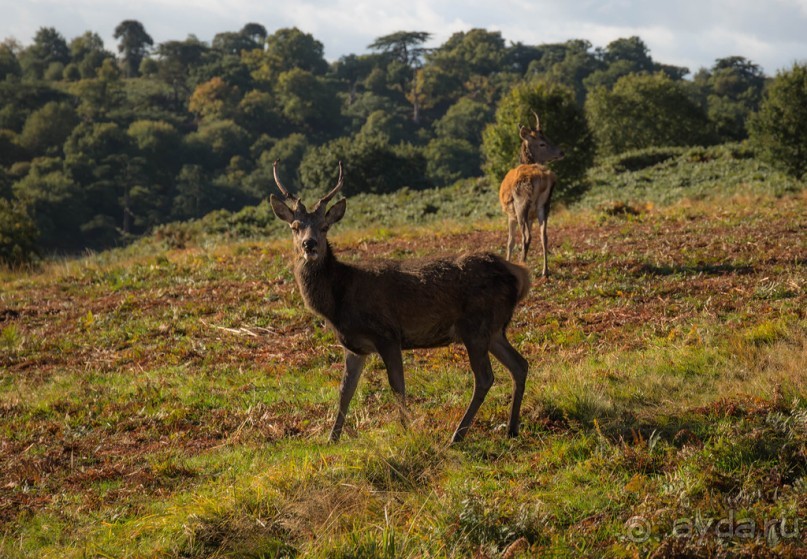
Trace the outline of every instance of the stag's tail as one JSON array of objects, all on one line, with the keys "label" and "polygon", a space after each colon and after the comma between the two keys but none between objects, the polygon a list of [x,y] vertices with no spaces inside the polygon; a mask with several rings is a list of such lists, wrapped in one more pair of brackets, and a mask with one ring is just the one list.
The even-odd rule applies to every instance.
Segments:
[{"label": "stag's tail", "polygon": [[529,273],[526,267],[503,260],[504,264],[510,273],[516,278],[517,294],[517,302],[521,301],[526,297],[529,292],[531,283]]}]

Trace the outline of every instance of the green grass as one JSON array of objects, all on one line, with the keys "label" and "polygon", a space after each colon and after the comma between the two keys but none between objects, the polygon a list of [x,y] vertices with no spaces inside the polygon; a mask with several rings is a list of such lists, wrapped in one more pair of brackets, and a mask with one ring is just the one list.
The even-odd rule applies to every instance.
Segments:
[{"label": "green grass", "polygon": [[[31,272],[5,272],[0,300],[0,556],[12,558],[155,557],[591,557],[799,557],[804,552],[807,515],[807,344],[805,250],[807,202],[801,187],[759,168],[766,181],[739,181],[758,164],[737,146],[700,150],[649,150],[609,162],[591,172],[591,190],[554,213],[550,226],[552,280],[537,281],[514,317],[510,338],[531,363],[519,439],[506,438],[511,383],[506,370],[495,364],[496,381],[465,442],[447,445],[470,397],[473,381],[461,346],[405,353],[410,423],[404,430],[380,360],[371,357],[351,408],[345,435],[338,445],[327,444],[341,373],[341,352],[332,333],[305,309],[289,269],[288,241],[282,229],[246,227],[229,241],[204,223],[178,247],[158,237],[121,250],[48,263]],[[469,182],[448,190],[390,196],[373,221],[373,197],[350,199],[354,221],[335,227],[332,244],[343,258],[408,257],[486,248],[502,252],[506,236],[494,193]],[[721,519],[753,524],[754,537],[723,537],[715,529]],[[800,534],[762,531],[769,519],[801,522]],[[709,179],[670,194],[669,184],[695,175],[698,164]],[[703,531],[689,537],[673,537],[689,526]],[[539,257],[529,261],[535,279]]]}]

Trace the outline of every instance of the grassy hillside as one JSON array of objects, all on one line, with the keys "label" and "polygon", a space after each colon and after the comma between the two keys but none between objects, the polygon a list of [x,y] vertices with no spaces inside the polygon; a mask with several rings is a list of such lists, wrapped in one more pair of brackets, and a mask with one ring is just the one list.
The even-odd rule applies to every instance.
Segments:
[{"label": "grassy hillside", "polygon": [[[323,323],[305,309],[291,275],[287,235],[255,209],[183,225],[130,249],[44,265],[35,273],[6,273],[0,304],[0,557],[44,557],[730,557],[802,556],[807,542],[807,293],[807,197],[804,190],[729,148],[699,162],[686,150],[667,157],[644,152],[595,170],[587,193],[570,193],[550,222],[552,280],[536,282],[514,319],[510,338],[531,363],[520,439],[504,436],[511,384],[506,370],[495,364],[496,382],[464,444],[446,445],[471,395],[472,378],[461,346],[404,354],[412,425],[404,431],[380,361],[371,359],[348,417],[349,432],[339,445],[326,444],[341,373],[341,351]],[[338,255],[347,260],[412,257],[485,248],[502,252],[506,236],[494,191],[467,183],[452,190],[350,199],[347,219],[330,234]],[[253,220],[228,241],[216,227],[248,222]]]}]

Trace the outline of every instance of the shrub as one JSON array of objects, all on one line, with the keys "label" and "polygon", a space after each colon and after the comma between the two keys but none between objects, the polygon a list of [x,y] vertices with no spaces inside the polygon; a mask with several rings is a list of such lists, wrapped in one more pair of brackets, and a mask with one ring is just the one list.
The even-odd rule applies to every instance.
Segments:
[{"label": "shrub", "polygon": [[752,118],[750,124],[750,139],[762,158],[796,178],[803,178],[807,172],[807,65],[795,64],[790,70],[779,72],[767,90],[759,111]]},{"label": "shrub", "polygon": [[483,168],[492,183],[498,185],[508,170],[517,165],[520,145],[518,124],[533,123],[532,110],[536,111],[540,117],[547,136],[566,153],[566,159],[550,164],[558,174],[560,188],[579,182],[593,162],[594,144],[583,112],[576,103],[573,93],[565,87],[539,82],[523,82],[513,87],[500,103],[496,111],[495,122],[487,126],[483,133],[482,153],[485,161]]}]

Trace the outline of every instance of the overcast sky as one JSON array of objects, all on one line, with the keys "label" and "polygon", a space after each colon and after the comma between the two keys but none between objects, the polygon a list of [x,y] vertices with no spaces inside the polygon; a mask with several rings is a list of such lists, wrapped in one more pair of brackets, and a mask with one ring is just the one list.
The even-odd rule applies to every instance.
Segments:
[{"label": "overcast sky", "polygon": [[587,38],[594,46],[604,46],[614,39],[636,35],[643,39],[656,62],[686,66],[692,71],[712,65],[715,59],[735,55],[743,56],[760,65],[769,76],[797,61],[807,62],[807,0],[599,0],[568,1],[558,0],[407,0],[401,1],[335,0],[0,0],[0,39],[13,37],[26,46],[40,27],[54,27],[69,40],[89,30],[100,34],[109,49],[116,51],[116,42],[112,37],[115,26],[126,18],[139,20],[156,42],[185,39],[190,33],[209,43],[217,32],[238,30],[249,21],[263,24],[271,35],[277,28],[297,26],[324,44],[326,58],[332,61],[347,53],[362,54],[376,37],[401,30],[430,32],[434,35],[428,46],[438,46],[453,33],[478,27],[500,31],[505,40],[533,45]]}]

